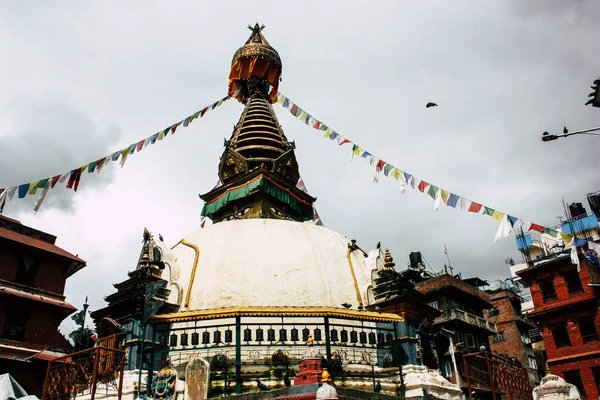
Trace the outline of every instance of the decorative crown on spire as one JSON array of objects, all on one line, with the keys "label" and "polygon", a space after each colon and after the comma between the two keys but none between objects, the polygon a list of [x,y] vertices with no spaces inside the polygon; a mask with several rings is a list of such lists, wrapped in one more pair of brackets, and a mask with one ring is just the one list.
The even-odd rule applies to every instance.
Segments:
[{"label": "decorative crown on spire", "polygon": [[[265,88],[267,82],[276,91],[279,83],[282,70],[282,65],[280,57],[278,53],[268,42],[263,35],[262,32],[265,26],[260,26],[257,22],[254,27],[248,26],[252,33],[244,45],[236,51],[233,57],[231,69],[229,77],[229,95],[233,95],[237,93],[237,97],[240,102],[245,103],[252,93],[249,89],[256,89],[258,82],[260,87]],[[253,87],[249,87],[250,81],[253,81]]]}]

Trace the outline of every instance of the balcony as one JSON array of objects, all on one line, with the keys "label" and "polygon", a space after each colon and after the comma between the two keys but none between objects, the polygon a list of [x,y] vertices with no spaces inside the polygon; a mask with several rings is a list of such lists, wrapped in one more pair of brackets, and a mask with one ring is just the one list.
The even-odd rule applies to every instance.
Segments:
[{"label": "balcony", "polygon": [[479,328],[485,329],[494,334],[498,333],[497,332],[497,327],[495,323],[486,320],[482,318],[459,309],[453,309],[442,312],[442,315],[434,320],[434,324],[438,324],[453,320],[458,320],[471,325],[475,326]]}]

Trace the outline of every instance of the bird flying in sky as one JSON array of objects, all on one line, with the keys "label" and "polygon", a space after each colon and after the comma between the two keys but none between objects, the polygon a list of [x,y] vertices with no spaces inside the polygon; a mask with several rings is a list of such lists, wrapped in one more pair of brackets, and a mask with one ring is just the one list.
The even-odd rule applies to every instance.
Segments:
[{"label": "bird flying in sky", "polygon": [[436,103],[432,102],[428,102],[426,105],[426,108],[437,107],[438,105]]}]

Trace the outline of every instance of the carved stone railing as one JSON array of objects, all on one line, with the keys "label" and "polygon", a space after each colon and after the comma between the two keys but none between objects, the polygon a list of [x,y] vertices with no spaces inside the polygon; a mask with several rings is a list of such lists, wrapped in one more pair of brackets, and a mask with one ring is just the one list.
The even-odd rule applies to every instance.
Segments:
[{"label": "carved stone railing", "polygon": [[497,327],[495,323],[486,320],[482,318],[459,309],[452,309],[443,312],[442,315],[435,319],[433,323],[437,324],[445,322],[452,320],[460,320],[467,323],[487,330],[493,333],[497,333]]}]

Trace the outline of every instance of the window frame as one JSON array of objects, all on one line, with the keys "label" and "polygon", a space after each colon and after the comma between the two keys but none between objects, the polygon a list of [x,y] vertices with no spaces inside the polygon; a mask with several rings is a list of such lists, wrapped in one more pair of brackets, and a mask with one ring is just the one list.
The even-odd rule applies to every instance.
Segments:
[{"label": "window frame", "polygon": [[[595,323],[593,319],[589,317],[584,317],[586,318],[581,318],[577,320],[578,327],[579,329],[580,335],[583,341],[583,343],[587,343],[595,341],[598,341],[599,337],[598,331],[595,325]],[[584,334],[582,330],[582,322],[585,322],[590,325],[586,326],[593,329],[594,333],[585,335]]]},{"label": "window frame", "polygon": [[[542,298],[543,302],[546,303],[557,300],[557,295],[556,288],[553,277],[548,277],[538,280],[538,285]],[[552,293],[545,293],[544,286],[547,283],[552,289]]]},{"label": "window frame", "polygon": [[[576,270],[570,270],[564,273],[563,274],[563,279],[567,288],[567,291],[569,295],[579,294],[584,292],[583,286],[579,274]],[[568,278],[573,278],[577,279],[578,285],[579,286],[572,287],[569,285],[569,281]]]},{"label": "window frame", "polygon": [[583,398],[587,397],[584,385],[581,377],[581,373],[579,369],[575,370],[563,371],[563,377],[567,383],[573,384],[578,390],[581,397]]},{"label": "window frame", "polygon": [[[14,307],[7,310],[3,333],[2,337],[6,339],[22,342],[25,340],[26,327],[29,319],[29,312],[25,309]],[[10,333],[13,329],[17,331],[16,335],[11,335]],[[20,327],[18,322],[21,322]]]},{"label": "window frame", "polygon": [[[556,326],[552,328],[551,329],[553,340],[556,348],[570,347],[572,345],[567,326],[563,324]],[[557,329],[563,329],[567,339],[566,341],[562,340],[558,342],[555,333]]]},{"label": "window frame", "polygon": [[[466,347],[471,348],[475,348],[476,346],[475,338],[474,334],[468,333],[466,334],[465,335],[465,343]],[[469,345],[469,338],[471,339],[472,343],[472,345]]]}]

